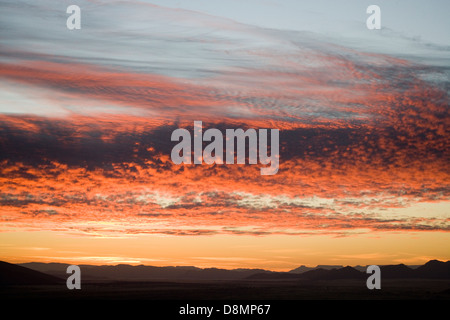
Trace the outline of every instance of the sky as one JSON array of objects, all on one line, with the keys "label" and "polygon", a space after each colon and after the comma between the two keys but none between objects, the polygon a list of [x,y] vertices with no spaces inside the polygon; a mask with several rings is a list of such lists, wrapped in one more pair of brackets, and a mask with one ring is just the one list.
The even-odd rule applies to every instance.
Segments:
[{"label": "sky", "polygon": [[410,1],[406,0],[381,0],[377,1],[345,0],[337,1],[323,0],[311,1],[303,0],[265,1],[255,0],[237,1],[239,0],[221,1],[195,0],[186,1],[160,0],[147,2],[164,6],[203,12],[215,16],[231,19],[246,24],[267,28],[290,30],[319,32],[325,34],[347,38],[355,37],[356,35],[368,37],[369,34],[366,29],[358,27],[365,25],[367,17],[366,10],[369,5],[377,5],[381,8],[383,29],[388,29],[397,34],[405,37],[414,38],[423,42],[436,44],[448,47],[450,40],[449,30],[450,24],[446,16],[450,9],[450,3],[445,0],[433,0],[429,1],[417,0]]},{"label": "sky", "polygon": [[[102,264],[193,265],[200,267],[292,269],[300,265],[334,264],[357,265],[400,263],[419,264],[431,259],[450,260],[449,145],[449,88],[450,52],[446,1],[379,1],[382,17],[382,30],[368,30],[365,24],[367,3],[363,1],[226,1],[0,1],[0,260],[11,262],[35,261]],[[175,165],[171,160],[171,134],[177,127],[192,130],[194,121],[203,121],[203,128],[280,129],[280,167],[277,175],[261,176],[257,165]],[[74,3],[81,7],[81,30],[66,29],[66,7]]]}]

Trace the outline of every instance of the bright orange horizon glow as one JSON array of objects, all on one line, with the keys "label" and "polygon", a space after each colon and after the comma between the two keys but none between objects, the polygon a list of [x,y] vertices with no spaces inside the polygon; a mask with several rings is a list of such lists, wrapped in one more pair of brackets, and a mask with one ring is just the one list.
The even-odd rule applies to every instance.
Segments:
[{"label": "bright orange horizon glow", "polygon": [[393,264],[421,265],[432,259],[444,261],[450,260],[448,249],[449,233],[424,232],[420,233],[410,233],[384,232],[377,235],[355,235],[351,237],[334,237],[318,235],[302,237],[276,235],[263,237],[245,236],[185,236],[180,239],[176,236],[141,236],[129,238],[111,239],[76,237],[69,237],[49,232],[26,232],[0,233],[1,244],[1,260],[13,263],[38,262],[55,262],[72,264],[111,265],[123,264],[161,266],[194,266],[202,268],[214,267],[227,269],[242,268],[258,268],[276,271],[289,271],[301,265],[311,266],[324,265],[364,266],[374,264],[380,265]]}]

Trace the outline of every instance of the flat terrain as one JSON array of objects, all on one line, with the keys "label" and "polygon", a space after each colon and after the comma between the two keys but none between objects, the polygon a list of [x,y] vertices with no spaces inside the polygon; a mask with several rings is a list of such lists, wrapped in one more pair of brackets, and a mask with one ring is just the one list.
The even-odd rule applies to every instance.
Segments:
[{"label": "flat terrain", "polygon": [[383,280],[381,290],[368,290],[364,281],[360,280],[299,281],[282,281],[278,280],[262,281],[221,281],[173,282],[169,281],[147,282],[82,282],[82,290],[68,290],[64,284],[56,285],[45,285],[23,286],[17,285],[0,287],[0,298],[16,300],[67,300],[71,299],[92,300],[234,300],[329,300],[396,300],[400,299],[429,300],[450,300],[450,280],[433,280],[404,279],[400,280]]}]

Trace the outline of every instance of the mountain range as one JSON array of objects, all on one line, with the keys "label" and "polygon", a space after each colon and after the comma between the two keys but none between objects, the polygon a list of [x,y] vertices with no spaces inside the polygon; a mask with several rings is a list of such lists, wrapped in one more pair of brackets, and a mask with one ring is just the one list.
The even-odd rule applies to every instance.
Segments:
[{"label": "mountain range", "polygon": [[[302,266],[288,272],[268,272],[258,273],[250,276],[249,279],[255,280],[260,279],[296,279],[319,280],[350,279],[358,279],[367,278],[366,268],[359,266],[355,267],[323,266],[312,268]],[[403,264],[393,265],[385,265],[380,266],[382,280],[383,279],[450,279],[450,261],[444,262],[436,260],[431,260],[421,266],[410,267]]]},{"label": "mountain range", "polygon": [[[236,269],[230,270],[214,268],[207,268],[203,269],[189,266],[161,267],[139,265],[135,266],[120,264],[115,266],[105,265],[98,266],[92,265],[79,265],[81,270],[81,276],[84,281],[147,281],[164,280],[187,281],[226,280],[308,280],[363,279],[368,278],[364,266],[350,267],[320,265],[314,268],[302,266],[288,272],[277,272],[260,269]],[[17,265],[0,261],[0,285],[27,284],[27,285],[54,284],[62,283],[68,276],[66,270],[69,265],[60,263],[38,263],[34,262]],[[380,266],[382,279],[450,279],[450,261],[444,262],[436,260],[430,260],[424,265],[412,268],[403,264]]]},{"label": "mountain range", "polygon": [[[261,269],[235,269],[231,270],[215,268],[206,268],[204,269],[191,266],[174,266],[160,267],[140,265],[135,266],[123,264],[117,265],[103,265],[99,266],[93,265],[79,265],[82,275],[85,280],[108,280],[131,281],[162,280],[239,280],[244,279],[254,274],[268,271]],[[19,265],[28,268],[58,277],[63,278],[67,278],[66,270],[69,264],[53,263],[26,263]]]}]

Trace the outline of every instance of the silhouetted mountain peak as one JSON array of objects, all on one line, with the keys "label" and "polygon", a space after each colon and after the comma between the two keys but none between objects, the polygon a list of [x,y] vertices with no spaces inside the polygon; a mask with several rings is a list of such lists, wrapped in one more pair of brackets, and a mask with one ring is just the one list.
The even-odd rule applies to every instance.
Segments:
[{"label": "silhouetted mountain peak", "polygon": [[0,262],[0,285],[44,285],[57,284],[64,283],[62,279],[34,270],[21,266],[1,261]]},{"label": "silhouetted mountain peak", "polygon": [[337,269],[343,268],[343,266],[341,265],[317,265],[316,269],[317,268],[328,270]]},{"label": "silhouetted mountain peak", "polygon": [[418,277],[425,278],[441,278],[450,279],[450,261],[444,262],[437,260],[430,260],[422,266],[419,267],[415,270]]},{"label": "silhouetted mountain peak", "polygon": [[289,273],[300,274],[305,272],[308,271],[312,270],[313,268],[305,266],[306,265],[301,265],[301,266],[296,268],[289,271]]},{"label": "silhouetted mountain peak", "polygon": [[335,269],[339,269],[343,267],[342,265],[318,265],[315,267],[308,267],[304,265],[301,265],[300,267],[290,270],[289,273],[300,274],[304,273],[305,272],[318,269],[329,270]]},{"label": "silhouetted mountain peak", "polygon": [[424,266],[440,266],[445,264],[446,263],[439,260],[433,259],[435,260],[430,260],[423,265]]}]

